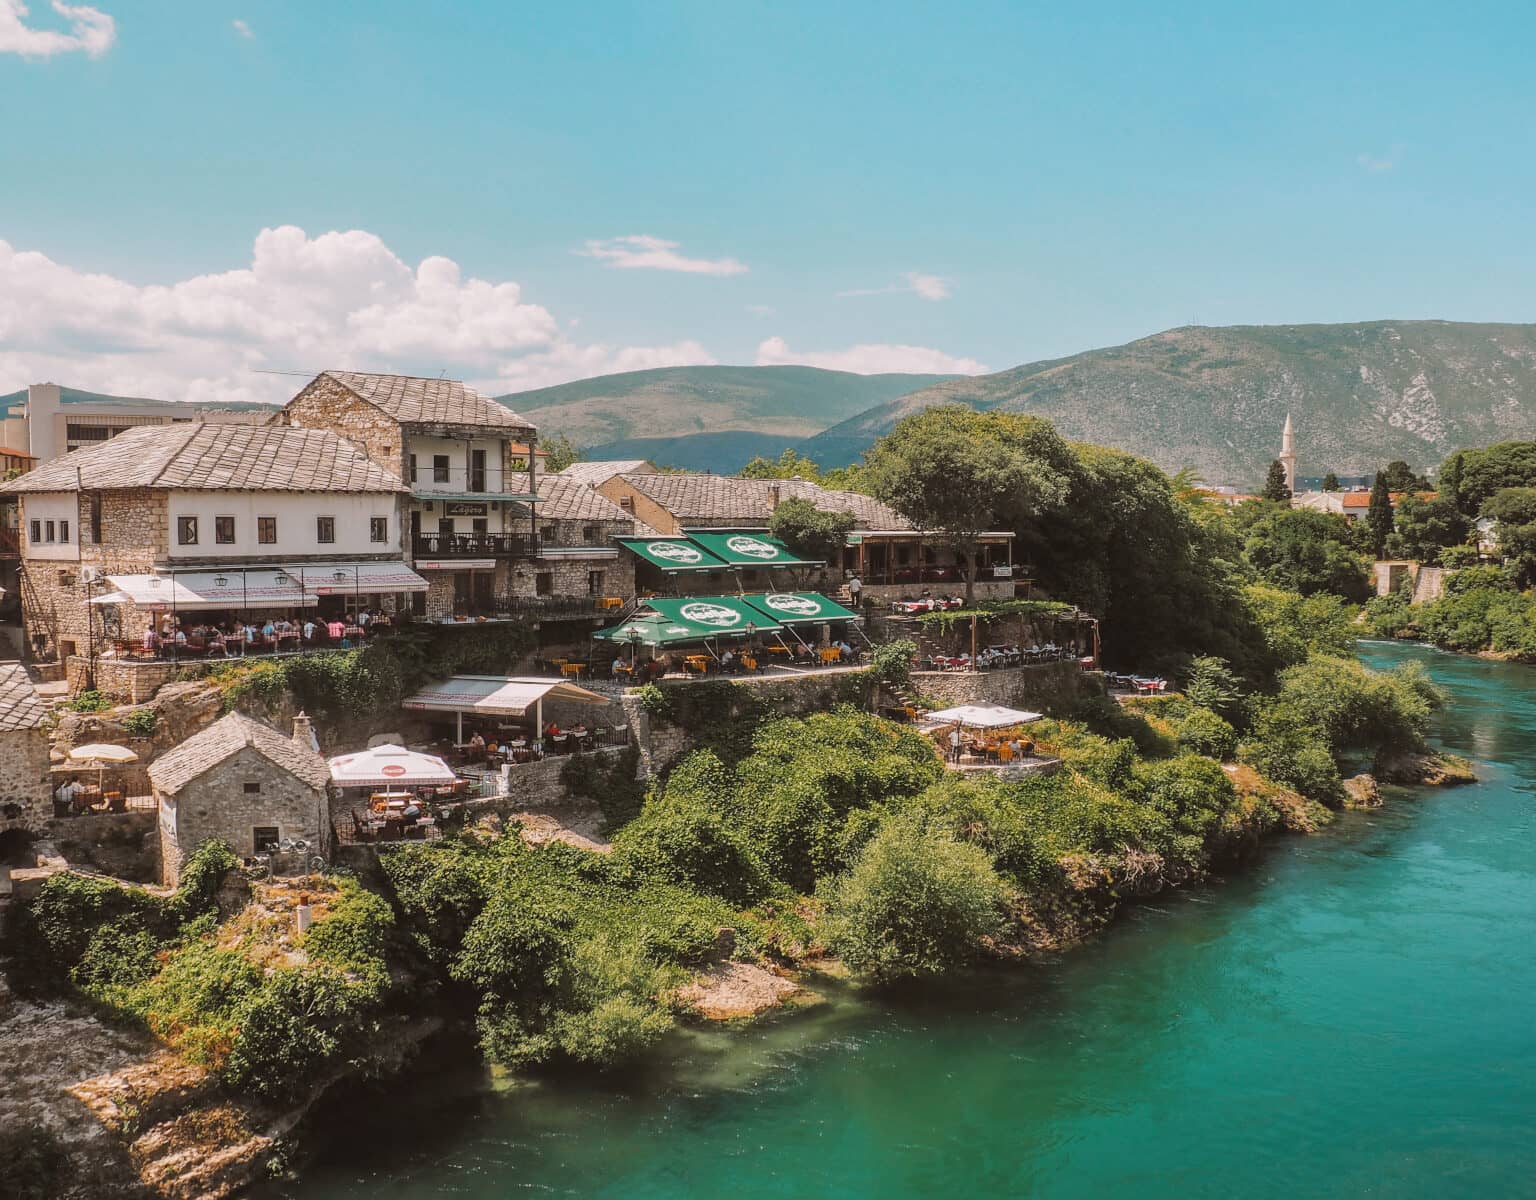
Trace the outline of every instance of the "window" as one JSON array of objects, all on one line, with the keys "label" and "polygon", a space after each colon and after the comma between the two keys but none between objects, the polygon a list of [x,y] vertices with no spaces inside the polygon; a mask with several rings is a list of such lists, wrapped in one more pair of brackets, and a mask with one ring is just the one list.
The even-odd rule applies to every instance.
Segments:
[{"label": "window", "polygon": [[316,532],[317,542],[324,544],[335,543],[335,518],[331,516],[319,516],[316,520]]},{"label": "window", "polygon": [[30,520],[30,540],[34,545],[42,542],[42,526],[41,521],[37,519]]},{"label": "window", "polygon": [[633,515],[635,509],[635,505],[633,496],[626,495],[619,498],[619,505],[621,509]]},{"label": "window", "polygon": [[48,543],[52,543],[56,541],[56,522],[53,520],[45,520],[44,525],[44,540]]},{"label": "window", "polygon": [[370,541],[374,543],[385,543],[388,539],[388,517],[370,517]]},{"label": "window", "polygon": [[215,544],[235,544],[235,518],[231,516],[215,516]]},{"label": "window", "polygon": [[472,533],[480,534],[484,534],[488,532],[488,518],[478,517],[471,520]]},{"label": "window", "polygon": [[416,483],[418,478],[417,467],[417,458],[416,454],[412,453],[408,456],[409,480],[412,483]]},{"label": "window", "polygon": [[557,526],[553,524],[546,524],[541,527],[540,536],[542,541],[553,544],[557,542]]},{"label": "window", "polygon": [[280,840],[280,827],[253,827],[253,854],[270,853],[277,851]]},{"label": "window", "polygon": [[247,795],[257,795],[261,793],[261,785],[259,781],[246,781],[243,785],[243,792]]},{"label": "window", "polygon": [[59,541],[67,543],[70,539],[70,522],[67,520],[61,520],[59,524]]},{"label": "window", "polygon": [[468,490],[474,492],[483,492],[486,487],[486,451],[482,449],[471,449]]},{"label": "window", "polygon": [[90,498],[89,505],[90,533],[92,544],[100,544],[102,540],[102,497],[98,494],[93,494]]},{"label": "window", "polygon": [[433,482],[448,483],[450,478],[449,455],[433,455]]},{"label": "window", "polygon": [[604,592],[604,580],[605,572],[601,570],[590,570],[587,575],[587,587],[589,596],[601,596]]},{"label": "window", "polygon": [[536,572],[535,577],[535,591],[538,596],[548,596],[553,594],[553,587],[554,577],[552,572]]},{"label": "window", "polygon": [[196,516],[179,516],[177,521],[178,545],[196,545],[198,541],[198,520]]},{"label": "window", "polygon": [[277,540],[277,524],[275,516],[263,516],[257,518],[258,543],[263,544],[275,544]]},{"label": "window", "polygon": [[438,532],[442,535],[452,535],[455,531],[455,524],[453,518],[438,518]]},{"label": "window", "polygon": [[590,545],[599,542],[599,529],[597,525],[590,524],[583,526],[582,533],[583,543]]}]

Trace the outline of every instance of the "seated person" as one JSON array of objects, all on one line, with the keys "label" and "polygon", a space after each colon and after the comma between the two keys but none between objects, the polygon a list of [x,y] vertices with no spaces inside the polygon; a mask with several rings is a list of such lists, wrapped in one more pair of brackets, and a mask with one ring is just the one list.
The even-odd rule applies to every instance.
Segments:
[{"label": "seated person", "polygon": [[846,660],[854,658],[854,652],[852,647],[848,644],[846,640],[840,639],[832,644],[839,652],[842,658]]},{"label": "seated person", "polygon": [[467,745],[477,752],[484,751],[486,747],[486,741],[477,729],[472,735]]},{"label": "seated person", "polygon": [[720,660],[722,669],[726,671],[733,671],[736,667],[736,656],[732,650],[728,648],[723,652]]},{"label": "seated person", "polygon": [[552,739],[561,735],[562,732],[557,723],[552,720],[546,727],[545,732],[545,736]]},{"label": "seated person", "polygon": [[70,777],[55,790],[55,799],[62,804],[72,807],[75,799],[83,789],[77,779]]}]

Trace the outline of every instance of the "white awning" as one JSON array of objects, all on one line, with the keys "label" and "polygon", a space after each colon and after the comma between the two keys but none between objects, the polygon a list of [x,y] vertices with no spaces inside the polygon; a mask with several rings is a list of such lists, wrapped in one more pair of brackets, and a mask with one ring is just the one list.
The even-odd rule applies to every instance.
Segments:
[{"label": "white awning", "polygon": [[1041,719],[1043,714],[999,706],[986,706],[966,705],[928,713],[926,721],[945,724],[954,723],[977,728],[998,728],[1029,723]]},{"label": "white awning", "polygon": [[359,562],[307,563],[287,565],[285,571],[296,579],[302,579],[305,589],[321,595],[342,595],[360,593],[426,592],[429,587],[429,583],[400,560]]},{"label": "white awning", "polygon": [[298,579],[279,568],[229,569],[222,571],[178,571],[173,574],[108,576],[108,582],[137,606],[159,611],[192,611],[199,610],[309,607],[319,603],[314,591],[301,591]]},{"label": "white awning", "polygon": [[425,688],[404,701],[402,707],[410,710],[467,713],[489,715],[523,716],[541,700],[548,698],[606,703],[608,698],[566,681],[550,678],[459,675]]},{"label": "white awning", "polygon": [[352,754],[331,758],[328,762],[333,782],[341,787],[378,786],[422,786],[451,784],[456,780],[454,773],[441,758],[407,749],[397,745],[386,744]]}]

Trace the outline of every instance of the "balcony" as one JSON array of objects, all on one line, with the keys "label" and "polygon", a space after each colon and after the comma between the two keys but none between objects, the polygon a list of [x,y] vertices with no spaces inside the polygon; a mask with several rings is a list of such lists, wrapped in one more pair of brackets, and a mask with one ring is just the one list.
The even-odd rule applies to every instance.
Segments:
[{"label": "balcony", "polygon": [[484,533],[418,533],[412,539],[413,556],[419,558],[450,559],[454,558],[473,559],[493,557],[523,558],[537,556],[539,549],[539,540],[536,536],[521,534]]}]

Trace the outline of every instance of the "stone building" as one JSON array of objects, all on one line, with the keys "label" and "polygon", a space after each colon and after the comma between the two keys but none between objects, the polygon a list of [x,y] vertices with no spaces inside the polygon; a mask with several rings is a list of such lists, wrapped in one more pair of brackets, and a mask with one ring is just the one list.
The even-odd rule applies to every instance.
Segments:
[{"label": "stone building", "polygon": [[535,428],[505,406],[458,381],[327,370],[310,382],[284,408],[284,419],[295,428],[328,430],[355,444],[372,461],[409,489],[405,518],[407,560],[431,582],[418,604],[418,613],[431,619],[488,615],[498,610],[498,599],[513,593],[512,562],[532,555],[538,535],[529,507],[537,502],[538,457]]},{"label": "stone building", "polygon": [[186,856],[210,838],[225,840],[242,859],[277,850],[284,841],[304,841],[307,849],[295,852],[290,867],[300,870],[307,857],[330,855],[329,767],[315,748],[308,718],[298,717],[291,737],[241,713],[231,713],[154,761],[148,771],[157,804],[162,884],[175,885]]},{"label": "stone building", "polygon": [[0,833],[16,830],[36,830],[46,820],[49,809],[49,741],[46,727],[48,712],[25,669],[16,662],[0,662]]},{"label": "stone building", "polygon": [[562,475],[547,475],[539,480],[539,502],[530,515],[539,529],[536,554],[512,562],[510,593],[519,600],[547,601],[580,607],[604,597],[632,598],[635,593],[635,564],[632,555],[621,554],[616,539],[649,533],[632,516],[582,482]]},{"label": "stone building", "polygon": [[138,645],[150,621],[225,619],[359,606],[389,609],[404,603],[402,596],[427,589],[427,582],[406,568],[401,558],[401,483],[343,439],[325,430],[179,423],[131,428],[99,445],[70,453],[0,487],[0,494],[20,498],[21,560],[19,579],[24,627],[30,650],[38,657],[96,656],[118,643]]},{"label": "stone building", "polygon": [[[834,579],[858,573],[869,596],[918,592],[931,587],[963,587],[963,573],[955,552],[938,536],[921,530],[881,501],[859,493],[828,489],[804,480],[757,480],[702,474],[672,473],[613,474],[594,488],[639,523],[668,536],[696,530],[723,529],[750,531],[766,529],[777,506],[790,499],[805,499],[821,511],[851,514],[855,522],[840,562],[827,564]],[[1016,583],[1028,587],[1012,560],[1014,532],[1001,530],[982,534],[977,576],[977,595],[983,598],[1012,598]],[[698,592],[719,591],[723,581],[700,574],[692,579]],[[749,591],[772,582],[741,571],[741,585]]]}]

